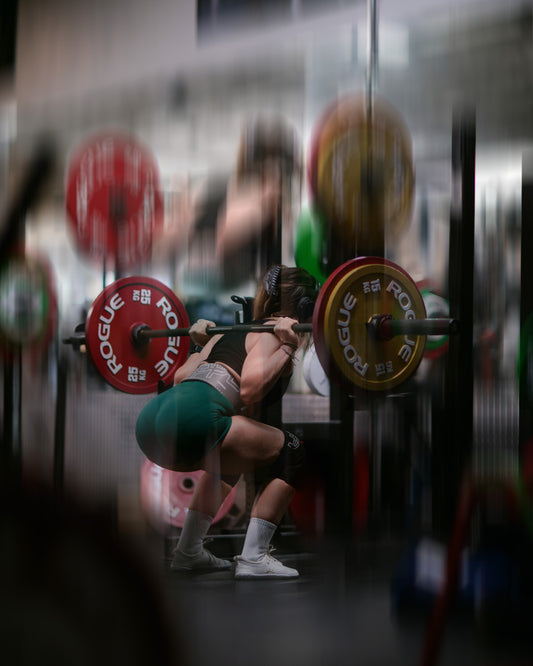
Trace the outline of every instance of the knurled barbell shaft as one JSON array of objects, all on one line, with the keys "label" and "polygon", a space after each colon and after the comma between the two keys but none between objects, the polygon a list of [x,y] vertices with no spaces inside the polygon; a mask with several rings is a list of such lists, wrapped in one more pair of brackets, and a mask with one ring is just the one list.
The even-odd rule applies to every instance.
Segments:
[{"label": "knurled barbell shaft", "polygon": [[[210,335],[231,333],[268,332],[274,332],[274,324],[235,324],[233,325],[219,325],[206,328],[206,333]],[[190,333],[190,328],[163,329],[152,329],[140,326],[133,334],[135,339],[141,341],[148,340],[151,338],[174,337],[188,336]],[[294,332],[312,332],[313,328],[311,323],[299,323],[292,326]]]},{"label": "knurled barbell shaft", "polygon": [[[367,325],[369,331],[373,331],[376,338],[384,340],[397,335],[437,335],[452,334],[458,332],[458,321],[451,319],[436,319],[395,320],[385,315],[376,315]],[[191,328],[161,329],[152,329],[140,325],[133,333],[134,341],[141,343],[153,338],[189,336]],[[219,325],[206,328],[206,333],[210,335],[232,333],[267,332],[274,332],[274,324],[235,324],[233,325]],[[291,328],[298,333],[313,332],[312,323],[297,323]]]}]

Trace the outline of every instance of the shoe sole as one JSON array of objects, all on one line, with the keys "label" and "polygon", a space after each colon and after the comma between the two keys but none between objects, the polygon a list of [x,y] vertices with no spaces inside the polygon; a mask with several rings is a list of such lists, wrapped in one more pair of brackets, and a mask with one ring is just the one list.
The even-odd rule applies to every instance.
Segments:
[{"label": "shoe sole", "polygon": [[233,569],[233,565],[230,561],[224,566],[217,566],[219,567],[208,566],[188,567],[184,565],[176,565],[170,564],[170,569],[175,572],[182,573],[201,573],[221,571],[227,571]]},{"label": "shoe sole", "polygon": [[172,572],[186,574],[206,573],[225,572],[229,571],[233,568],[231,566],[227,567],[220,567],[216,568],[210,567],[186,568],[182,567],[172,567],[171,565],[170,569]]},{"label": "shoe sole", "polygon": [[274,578],[285,579],[294,579],[299,577],[299,574],[287,574],[265,573],[235,573],[235,579],[270,579]]}]

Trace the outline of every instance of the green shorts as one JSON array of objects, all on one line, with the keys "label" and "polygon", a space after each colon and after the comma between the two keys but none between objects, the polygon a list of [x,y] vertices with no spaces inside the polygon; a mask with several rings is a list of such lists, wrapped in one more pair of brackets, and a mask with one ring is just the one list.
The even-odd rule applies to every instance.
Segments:
[{"label": "green shorts", "polygon": [[227,398],[207,383],[199,381],[186,381],[156,396],[141,410],[136,423],[136,439],[145,456],[151,461],[164,468],[174,470],[195,465],[225,437],[231,425],[231,417],[235,414],[235,410]]}]

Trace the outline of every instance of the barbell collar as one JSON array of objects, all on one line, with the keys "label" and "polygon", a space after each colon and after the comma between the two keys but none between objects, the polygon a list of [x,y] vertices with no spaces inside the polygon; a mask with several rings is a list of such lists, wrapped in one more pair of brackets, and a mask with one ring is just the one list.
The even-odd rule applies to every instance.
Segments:
[{"label": "barbell collar", "polygon": [[374,339],[385,341],[391,340],[393,337],[403,335],[454,335],[459,333],[459,321],[455,319],[441,318],[413,319],[393,319],[391,315],[385,314],[372,316],[366,325],[369,333]]}]

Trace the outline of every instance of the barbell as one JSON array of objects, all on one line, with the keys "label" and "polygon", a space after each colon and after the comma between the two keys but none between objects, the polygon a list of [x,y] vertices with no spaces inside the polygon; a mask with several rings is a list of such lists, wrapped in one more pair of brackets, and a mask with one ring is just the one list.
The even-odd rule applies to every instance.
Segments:
[{"label": "barbell", "polygon": [[[394,388],[412,376],[422,359],[427,335],[446,335],[458,332],[458,321],[446,318],[428,319],[422,297],[415,283],[403,269],[392,261],[379,257],[362,257],[346,262],[330,275],[321,289],[315,306],[312,323],[297,323],[292,328],[298,333],[312,333],[318,358],[328,377],[345,386],[347,391],[386,391]],[[174,292],[161,282],[153,278],[133,276],[119,279],[104,289],[97,297],[91,307],[86,321],[84,340],[93,363],[104,379],[114,387],[128,393],[150,393],[157,390],[160,382],[170,383],[175,372],[188,358],[190,326],[186,309]],[[274,325],[251,323],[207,327],[208,335],[274,331]]]},{"label": "barbell", "polygon": [[[458,324],[457,320],[442,318],[406,320],[393,320],[391,315],[374,315],[366,324],[369,334],[378,340],[389,340],[396,335],[439,335],[458,332]],[[141,346],[147,343],[152,338],[178,337],[190,335],[190,327],[174,329],[151,329],[146,325],[141,324],[134,327],[131,331],[132,343],[137,346]],[[207,335],[235,333],[254,333],[274,332],[275,328],[274,324],[235,324],[231,325],[218,325],[206,327],[205,331]],[[292,326],[292,330],[297,333],[313,333],[313,323],[299,323]]]}]

